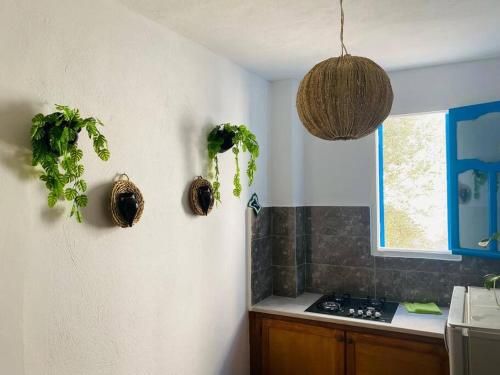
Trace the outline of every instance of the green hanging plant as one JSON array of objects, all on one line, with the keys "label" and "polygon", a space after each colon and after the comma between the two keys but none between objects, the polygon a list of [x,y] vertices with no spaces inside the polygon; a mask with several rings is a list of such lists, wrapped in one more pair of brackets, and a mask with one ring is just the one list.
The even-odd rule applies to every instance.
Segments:
[{"label": "green hanging plant", "polygon": [[231,149],[235,157],[236,171],[233,180],[233,195],[239,198],[242,190],[240,178],[239,156],[240,152],[248,152],[250,156],[246,171],[250,187],[253,182],[255,173],[257,170],[256,160],[259,155],[259,146],[255,135],[244,125],[234,125],[227,123],[216,126],[209,134],[207,140],[207,145],[209,158],[214,167],[214,179],[213,183],[214,197],[217,202],[221,203],[220,190],[218,155]]},{"label": "green hanging plant", "polygon": [[489,290],[493,289],[493,292],[497,306],[499,306],[500,308],[500,303],[496,290],[496,284],[499,279],[500,281],[500,275],[493,274],[489,274],[484,276],[484,287]]},{"label": "green hanging plant", "polygon": [[85,128],[89,137],[92,141],[94,150],[100,159],[107,161],[110,156],[106,139],[97,128],[103,125],[100,120],[92,117],[82,119],[78,109],[72,109],[66,106],[56,105],[57,112],[48,115],[38,114],[32,119],[31,135],[32,153],[32,166],[41,165],[44,171],[40,178],[48,189],[48,207],[54,207],[59,199],[65,199],[72,202],[70,217],[75,217],[80,224],[83,218],[80,210],[88,204],[88,198],[85,194],[88,185],[83,178],[84,167],[81,161],[83,153],[77,144],[79,132]]}]

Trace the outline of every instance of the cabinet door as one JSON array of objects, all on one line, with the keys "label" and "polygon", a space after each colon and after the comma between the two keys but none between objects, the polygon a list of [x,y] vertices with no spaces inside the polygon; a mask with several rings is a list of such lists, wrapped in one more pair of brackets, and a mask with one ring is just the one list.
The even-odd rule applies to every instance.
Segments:
[{"label": "cabinet door", "polygon": [[344,374],[344,343],[345,335],[344,331],[296,323],[268,319],[264,319],[262,323],[262,351],[263,373],[267,375],[311,375],[322,374],[339,375]]},{"label": "cabinet door", "polygon": [[378,336],[367,334],[347,333],[347,375],[356,375],[445,375],[449,374],[447,353],[442,345]]}]

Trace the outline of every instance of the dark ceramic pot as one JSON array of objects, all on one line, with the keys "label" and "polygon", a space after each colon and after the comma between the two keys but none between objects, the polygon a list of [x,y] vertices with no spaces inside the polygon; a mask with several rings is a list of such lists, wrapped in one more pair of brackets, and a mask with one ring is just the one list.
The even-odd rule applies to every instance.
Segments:
[{"label": "dark ceramic pot", "polygon": [[[50,144],[49,137],[48,133],[49,133],[51,129],[54,125],[53,125],[49,127],[48,127],[45,134],[44,139],[44,140],[46,144],[54,154],[55,155],[59,157],[60,156],[61,156],[60,152],[59,152],[51,147]],[[68,145],[71,146],[76,145],[78,141],[79,135],[78,133],[80,133],[81,129],[80,129],[76,135],[76,137],[68,142]]]},{"label": "dark ceramic pot", "polygon": [[139,209],[139,205],[136,197],[133,192],[126,192],[118,195],[117,204],[120,214],[127,224],[132,227],[135,218]]},{"label": "dark ceramic pot", "polygon": [[223,153],[230,149],[234,146],[233,139],[235,135],[234,131],[229,131],[223,128],[217,131],[217,135],[218,137],[223,139],[223,143],[220,148],[220,153]]},{"label": "dark ceramic pot", "polygon": [[207,215],[211,205],[213,204],[214,197],[213,196],[213,192],[210,186],[204,185],[197,188],[197,194],[198,202],[201,208],[203,213],[205,216]]},{"label": "dark ceramic pot", "polygon": [[78,142],[79,136],[78,133],[74,139],[69,141],[68,144],[70,146],[76,145]]}]

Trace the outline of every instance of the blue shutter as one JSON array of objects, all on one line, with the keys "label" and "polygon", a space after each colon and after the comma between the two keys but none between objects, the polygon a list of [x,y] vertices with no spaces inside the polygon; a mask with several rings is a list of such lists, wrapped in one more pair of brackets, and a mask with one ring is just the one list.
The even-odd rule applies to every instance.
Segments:
[{"label": "blue shutter", "polygon": [[[459,184],[459,178],[460,174],[470,171],[475,177],[477,173],[487,177],[488,184],[486,185],[487,195],[484,200],[487,207],[487,231],[482,238],[477,238],[477,242],[486,237],[490,236],[499,230],[497,220],[498,215],[497,196],[497,178],[500,172],[500,151],[497,160],[482,161],[478,156],[462,158],[458,156],[459,142],[457,133],[459,122],[475,120],[486,114],[500,112],[500,101],[450,109],[447,115],[446,135],[447,143],[447,167],[448,189],[448,214],[449,246],[453,254],[468,255],[495,258],[500,258],[496,240],[491,242],[488,249],[473,248],[461,243],[460,210],[461,203],[459,195],[462,188]],[[500,132],[500,119],[498,125],[498,132]],[[478,227],[481,219],[477,218]],[[497,147],[500,150],[500,142]],[[478,148],[477,153],[482,151]]]}]

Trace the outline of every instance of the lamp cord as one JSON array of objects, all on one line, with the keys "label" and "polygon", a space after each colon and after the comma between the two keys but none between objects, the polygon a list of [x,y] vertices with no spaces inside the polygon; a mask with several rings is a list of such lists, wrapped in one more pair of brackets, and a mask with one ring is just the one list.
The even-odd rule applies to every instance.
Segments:
[{"label": "lamp cord", "polygon": [[344,51],[346,56],[348,53],[347,49],[344,43],[343,37],[344,33],[344,15],[343,4],[343,0],[340,0],[341,18],[341,29],[340,34],[341,48],[342,48],[341,52],[341,56],[344,56]]}]

